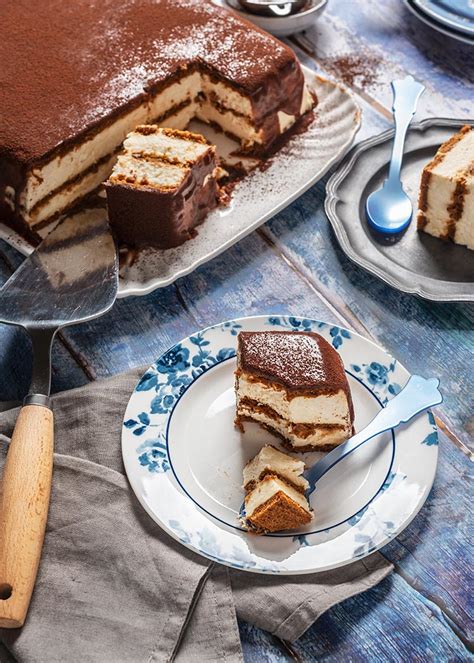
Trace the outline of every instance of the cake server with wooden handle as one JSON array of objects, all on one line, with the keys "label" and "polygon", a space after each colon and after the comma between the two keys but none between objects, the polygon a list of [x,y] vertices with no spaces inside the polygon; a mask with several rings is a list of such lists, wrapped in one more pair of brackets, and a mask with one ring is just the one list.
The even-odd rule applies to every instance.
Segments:
[{"label": "cake server with wooden handle", "polygon": [[115,302],[118,280],[117,252],[103,209],[85,211],[60,223],[22,264],[0,291],[0,321],[21,326],[29,332],[33,349],[33,367],[31,387],[20,411],[9,448],[0,486],[0,628],[20,628],[25,620],[38,569],[46,525],[51,487],[53,460],[53,415],[49,398],[51,378],[51,349],[55,333],[62,327],[94,318],[106,312]]}]

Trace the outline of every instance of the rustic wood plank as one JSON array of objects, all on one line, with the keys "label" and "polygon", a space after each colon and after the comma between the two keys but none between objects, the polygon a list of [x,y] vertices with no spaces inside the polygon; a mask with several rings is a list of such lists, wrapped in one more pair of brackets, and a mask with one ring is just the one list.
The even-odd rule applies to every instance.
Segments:
[{"label": "rustic wood plank", "polygon": [[242,647],[244,663],[279,663],[295,661],[295,657],[290,655],[291,649],[268,632],[264,631],[244,622],[239,621],[239,629]]},{"label": "rustic wood plank", "polygon": [[421,593],[427,601],[436,605],[443,611],[445,618],[459,637],[465,641],[474,639],[471,597],[472,593],[469,580],[472,567],[472,553],[469,546],[471,523],[471,500],[470,478],[472,471],[471,461],[441,433],[440,438],[438,471],[433,488],[423,508],[410,525],[394,540],[382,549],[382,553],[395,565],[396,570],[415,591]]},{"label": "rustic wood plank", "polygon": [[328,4],[327,10],[313,28],[294,40],[311,53],[322,68],[360,93],[364,98],[374,101],[388,111],[391,107],[390,80],[410,74],[425,84],[427,89],[420,101],[418,116],[430,116],[472,117],[472,84],[474,73],[474,56],[473,49],[437,33],[412,16],[399,0],[387,0],[383,3],[373,0],[360,3],[343,0]]},{"label": "rustic wood plank", "polygon": [[446,624],[444,615],[437,607],[419,595],[397,574],[393,574],[377,586],[336,606],[322,616],[293,646],[302,661],[325,661],[329,662],[352,661],[356,662],[377,661],[396,663],[403,661],[467,661],[472,659],[468,651],[454,633]]}]

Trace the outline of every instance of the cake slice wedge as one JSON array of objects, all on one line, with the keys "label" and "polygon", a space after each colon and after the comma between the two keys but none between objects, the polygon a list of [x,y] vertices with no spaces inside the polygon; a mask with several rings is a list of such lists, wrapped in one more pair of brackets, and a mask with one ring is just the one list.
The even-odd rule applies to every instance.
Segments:
[{"label": "cake slice wedge", "polygon": [[241,332],[238,337],[237,367],[235,385],[237,405],[236,416],[236,425],[243,429],[244,421],[253,421],[280,437],[289,448],[296,451],[328,451],[352,436],[354,415],[350,390],[341,358],[335,349],[321,336],[313,332],[283,331]]},{"label": "cake slice wedge", "polygon": [[217,206],[219,201],[219,189],[217,178],[219,171],[216,160],[215,147],[211,145],[199,134],[151,125],[141,125],[124,140],[123,151],[119,156],[111,175],[105,184],[107,196],[107,204],[110,224],[120,243],[133,247],[151,246],[166,249],[180,245],[195,234],[195,227],[203,221],[208,212]]},{"label": "cake slice wedge", "polygon": [[304,492],[308,487],[308,483],[302,475],[305,466],[303,462],[279,451],[271,445],[267,445],[251,460],[246,465],[243,472],[246,495],[245,500],[245,524],[252,531],[259,534],[288,530],[298,529],[308,524],[314,518]]},{"label": "cake slice wedge", "polygon": [[432,161],[425,166],[422,173],[419,197],[418,229],[444,240],[450,240],[474,251],[474,126],[465,125],[457,134],[441,145]]}]

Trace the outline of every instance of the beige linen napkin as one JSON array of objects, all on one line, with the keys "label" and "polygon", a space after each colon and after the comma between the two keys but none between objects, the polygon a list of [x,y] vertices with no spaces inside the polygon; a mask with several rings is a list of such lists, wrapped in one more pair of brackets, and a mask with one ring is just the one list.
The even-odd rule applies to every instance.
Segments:
[{"label": "beige linen napkin", "polygon": [[[341,569],[307,576],[275,577],[235,571],[210,562],[177,543],[156,525],[139,505],[124,475],[120,446],[120,436],[123,414],[130,395],[143,370],[137,370],[54,396],[56,449],[52,495],[43,555],[28,617],[23,629],[0,631],[0,661],[11,660],[54,663],[168,661],[242,661],[237,616],[286,640],[296,640],[325,611],[333,605],[373,586],[391,572],[392,566],[378,553]],[[17,411],[0,413],[0,467],[3,464]]]}]

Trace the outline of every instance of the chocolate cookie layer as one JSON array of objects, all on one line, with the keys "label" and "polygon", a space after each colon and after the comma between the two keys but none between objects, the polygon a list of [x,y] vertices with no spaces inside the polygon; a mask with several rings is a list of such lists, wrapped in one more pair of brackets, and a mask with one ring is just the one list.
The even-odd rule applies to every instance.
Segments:
[{"label": "chocolate cookie layer", "polygon": [[219,189],[216,179],[217,170],[214,146],[209,145],[202,136],[185,131],[165,129],[153,126],[139,126],[124,142],[125,149],[106,184],[109,221],[120,243],[132,247],[154,246],[163,249],[178,246],[191,237],[196,226],[203,221],[207,213],[217,205]]}]

